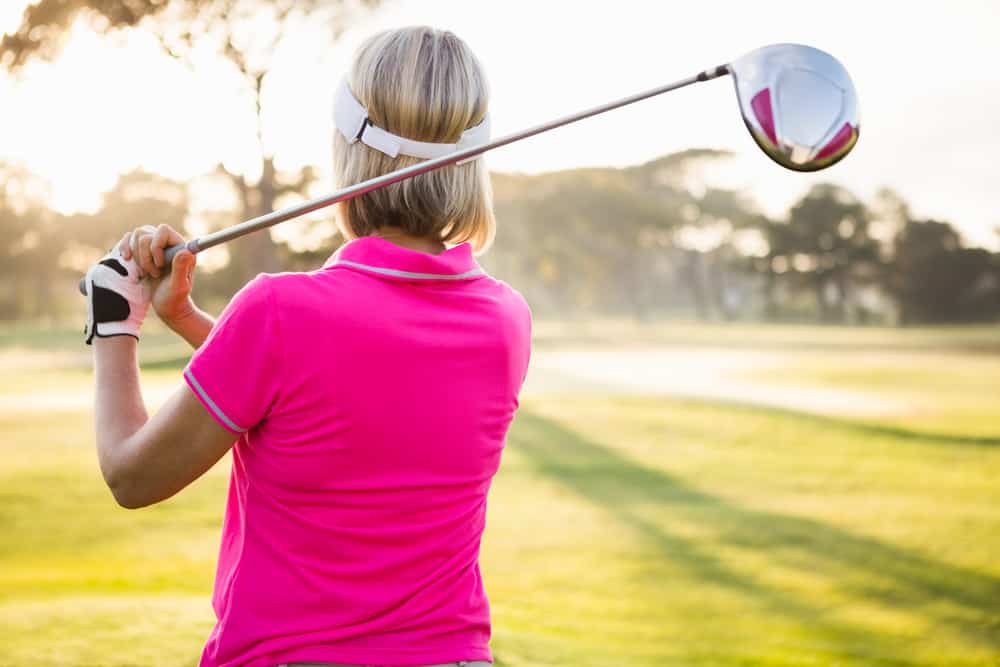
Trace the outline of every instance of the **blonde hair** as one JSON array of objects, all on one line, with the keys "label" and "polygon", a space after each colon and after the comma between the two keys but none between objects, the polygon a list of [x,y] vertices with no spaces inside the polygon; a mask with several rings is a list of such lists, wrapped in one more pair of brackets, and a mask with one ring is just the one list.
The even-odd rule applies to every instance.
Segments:
[{"label": "blonde hair", "polygon": [[[354,95],[368,111],[370,123],[405,138],[427,142],[456,143],[466,129],[479,124],[487,113],[489,90],[483,67],[467,45],[453,33],[421,26],[391,30],[374,35],[359,48],[348,76],[348,84]],[[368,236],[387,227],[399,228],[410,234],[451,244],[469,242],[477,254],[491,245],[495,232],[491,185],[484,160],[478,159],[460,165],[445,167],[356,197],[339,205],[338,224],[347,239]],[[341,188],[420,162],[419,158],[400,155],[395,159],[360,142],[349,144],[339,131],[334,132],[334,174]]]}]

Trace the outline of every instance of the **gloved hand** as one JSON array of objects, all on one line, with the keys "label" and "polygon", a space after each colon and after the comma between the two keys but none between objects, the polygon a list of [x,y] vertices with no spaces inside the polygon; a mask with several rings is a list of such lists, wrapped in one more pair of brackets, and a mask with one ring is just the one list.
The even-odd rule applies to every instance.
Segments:
[{"label": "gloved hand", "polygon": [[139,331],[151,302],[151,290],[148,282],[140,280],[138,267],[133,259],[126,260],[117,246],[87,271],[85,279],[88,312],[85,330],[85,343],[91,344],[94,336],[103,337],[127,335],[139,338]]}]

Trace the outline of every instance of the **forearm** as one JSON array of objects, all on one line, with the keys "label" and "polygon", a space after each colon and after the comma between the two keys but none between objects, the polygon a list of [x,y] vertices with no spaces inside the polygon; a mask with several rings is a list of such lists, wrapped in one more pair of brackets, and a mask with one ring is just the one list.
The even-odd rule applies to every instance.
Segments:
[{"label": "forearm", "polygon": [[168,325],[196,348],[205,342],[214,325],[213,319],[194,305],[189,296],[194,259],[190,252],[178,253],[170,276],[172,283],[145,281],[136,261],[124,256],[117,246],[87,272],[87,321],[84,332],[86,342],[93,345],[96,377],[95,404],[96,441],[100,466],[105,480],[116,499],[123,507],[141,507],[167,498],[201,475],[232,446],[235,436],[215,421],[186,386],[182,386],[151,420],[143,402],[139,379],[137,340],[144,318],[159,288],[161,297],[156,310]]},{"label": "forearm", "polygon": [[128,463],[128,441],[149,420],[141,392],[137,359],[137,341],[130,336],[116,336],[108,338],[95,338],[93,343],[96,379],[95,399],[96,437],[99,463],[106,481],[113,491]]},{"label": "forearm", "polygon": [[164,321],[168,327],[190,344],[192,348],[197,349],[204,343],[215,323],[213,317],[200,309],[192,303],[190,307],[183,315]]},{"label": "forearm", "polygon": [[114,337],[94,340],[96,379],[96,426],[99,463],[106,482],[118,503],[127,508],[144,507],[170,497],[204,473],[227,452],[237,438],[216,422],[186,385],[182,385],[150,420],[141,396],[137,358],[137,341],[131,337]]}]

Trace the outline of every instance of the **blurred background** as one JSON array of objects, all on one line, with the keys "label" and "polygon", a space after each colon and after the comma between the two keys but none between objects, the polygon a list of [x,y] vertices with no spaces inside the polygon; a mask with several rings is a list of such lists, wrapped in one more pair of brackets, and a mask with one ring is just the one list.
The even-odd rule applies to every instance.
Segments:
[{"label": "blurred background", "polygon": [[[475,49],[491,77],[494,134],[498,136],[695,73],[772,42],[798,41],[830,51],[852,72],[861,103],[861,139],[852,154],[835,167],[810,176],[784,171],[760,154],[743,127],[728,80],[703,84],[499,149],[485,157],[493,172],[499,235],[480,263],[526,295],[536,319],[532,368],[492,498],[482,567],[493,606],[497,665],[1000,665],[1000,326],[1000,188],[994,160],[1000,152],[999,4],[992,2],[691,3],[467,2],[450,0],[3,0],[0,13],[0,370],[0,628],[0,665],[194,665],[213,621],[209,600],[229,459],[175,499],[136,514],[116,508],[100,477],[93,448],[89,354],[80,341],[82,304],[75,287],[82,272],[128,229],[163,222],[196,236],[331,190],[332,92],[360,41],[379,29],[417,23],[454,30]],[[195,299],[214,313],[257,272],[316,269],[343,242],[326,211],[200,254]],[[141,347],[145,396],[153,409],[176,387],[190,351],[151,321]]]}]

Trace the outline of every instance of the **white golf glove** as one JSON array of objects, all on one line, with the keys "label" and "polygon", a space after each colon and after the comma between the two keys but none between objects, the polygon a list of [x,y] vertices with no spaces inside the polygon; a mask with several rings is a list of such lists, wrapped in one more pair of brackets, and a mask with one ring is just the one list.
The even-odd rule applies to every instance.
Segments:
[{"label": "white golf glove", "polygon": [[132,260],[124,260],[117,246],[88,270],[85,279],[88,309],[85,330],[85,342],[90,345],[94,337],[132,336],[138,340],[140,329],[150,304],[152,291],[148,281],[141,281],[138,276],[138,265]]}]

